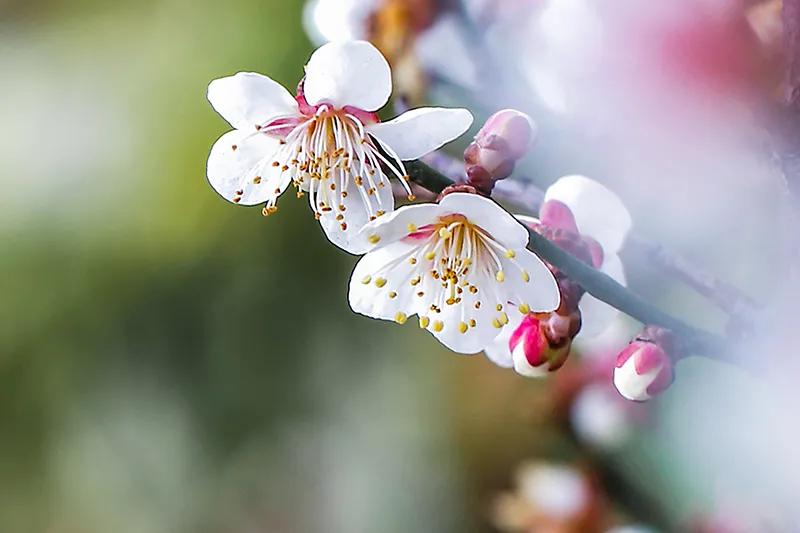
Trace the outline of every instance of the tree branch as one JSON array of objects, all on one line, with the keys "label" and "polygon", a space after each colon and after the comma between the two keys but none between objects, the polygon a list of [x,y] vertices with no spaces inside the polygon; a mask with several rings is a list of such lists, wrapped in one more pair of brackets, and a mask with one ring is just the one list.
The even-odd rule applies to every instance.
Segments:
[{"label": "tree branch", "polygon": [[[753,299],[736,287],[718,278],[710,272],[697,266],[673,250],[636,234],[630,234],[626,241],[625,250],[635,254],[665,273],[672,276],[692,289],[732,317],[747,317],[756,312],[759,306]],[[498,180],[492,193],[494,199],[514,207],[520,213],[536,215],[544,200],[544,192],[534,184],[521,180],[508,180]],[[457,182],[463,180],[464,162],[437,151],[424,157],[423,161],[444,175]]]},{"label": "tree branch", "polygon": [[[608,276],[581,261],[534,231],[529,230],[530,241],[529,248],[541,258],[550,263],[579,284],[592,295],[644,324],[654,324],[670,329],[682,339],[687,353],[726,360],[730,358],[726,341],[723,337],[695,328],[649,304],[640,297]],[[406,170],[411,180],[429,190],[437,193],[455,182],[421,161],[406,162]]]}]

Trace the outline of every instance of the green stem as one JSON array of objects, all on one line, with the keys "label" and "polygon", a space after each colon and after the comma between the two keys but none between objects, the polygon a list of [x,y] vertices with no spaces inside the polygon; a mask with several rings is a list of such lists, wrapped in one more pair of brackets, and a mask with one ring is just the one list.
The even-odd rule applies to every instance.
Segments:
[{"label": "green stem", "polygon": [[[694,327],[648,303],[639,296],[610,277],[585,263],[537,233],[529,229],[530,239],[529,248],[541,258],[561,270],[564,274],[578,283],[590,294],[644,324],[654,324],[671,330],[682,339],[686,353],[728,360],[727,342],[723,337]],[[437,194],[447,186],[455,184],[452,180],[421,161],[406,162],[406,169],[411,180],[421,186]]]}]

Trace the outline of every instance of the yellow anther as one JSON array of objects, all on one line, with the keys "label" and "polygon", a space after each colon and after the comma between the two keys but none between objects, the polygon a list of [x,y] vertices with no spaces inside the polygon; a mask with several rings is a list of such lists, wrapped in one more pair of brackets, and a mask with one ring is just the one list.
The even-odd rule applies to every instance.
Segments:
[{"label": "yellow anther", "polygon": [[419,327],[423,329],[425,329],[429,326],[430,322],[430,319],[426,316],[421,316],[419,319]]},{"label": "yellow anther", "polygon": [[459,326],[459,330],[462,334],[467,332],[468,328],[468,327],[467,323],[464,322],[460,322]]},{"label": "yellow anther", "polygon": [[527,271],[525,271],[523,270],[521,275],[524,282],[526,282],[526,283],[530,281],[530,276]]},{"label": "yellow anther", "polygon": [[384,278],[380,278],[380,277],[375,279],[375,282],[374,282],[377,287],[382,288],[387,282],[388,281]]},{"label": "yellow anther", "polygon": [[516,254],[513,250],[509,249],[508,249],[505,254],[507,258],[511,259],[515,258]]},{"label": "yellow anther", "polygon": [[372,278],[371,277],[370,275],[366,275],[361,281],[362,284],[366,284],[365,285],[370,283]]},{"label": "yellow anther", "polygon": [[499,319],[500,323],[504,325],[508,323],[509,321],[509,319],[508,315],[504,312],[502,312],[499,317]]},{"label": "yellow anther", "polygon": [[445,228],[440,228],[438,233],[440,238],[445,239],[449,238],[452,234]]},{"label": "yellow anther", "polygon": [[397,293],[395,291],[391,291],[388,295],[389,298],[392,299],[396,298],[397,297]]},{"label": "yellow anther", "polygon": [[410,282],[412,286],[415,286],[420,283],[421,280],[419,276],[415,276],[417,277],[411,279]]},{"label": "yellow anther", "polygon": [[476,327],[476,320],[474,319],[470,319],[469,322],[469,326],[473,328]]},{"label": "yellow anther", "polygon": [[410,259],[409,257],[409,263],[413,265],[415,265],[417,263],[417,259],[415,257],[411,257]]},{"label": "yellow anther", "polygon": [[407,225],[407,229],[409,233],[413,233],[417,231],[418,230],[417,226],[412,223],[410,223]]},{"label": "yellow anther", "polygon": [[502,311],[503,307],[502,304],[498,304],[496,305],[496,309],[498,312]]},{"label": "yellow anther", "polygon": [[503,324],[496,318],[495,318],[492,320],[492,324],[495,328],[499,329],[503,327]]},{"label": "yellow anther", "polygon": [[444,326],[443,322],[437,320],[433,322],[433,330],[436,332],[440,332],[443,330]]},{"label": "yellow anther", "polygon": [[518,308],[519,312],[523,314],[527,314],[530,312],[530,308],[527,304],[523,303],[522,304],[518,306]]},{"label": "yellow anther", "polygon": [[395,316],[394,318],[397,323],[401,325],[406,323],[407,319],[407,315],[405,313],[398,311]]},{"label": "yellow anther", "polygon": [[431,252],[426,253],[425,258],[428,260],[432,260],[434,259],[436,255],[434,251],[429,251]]},{"label": "yellow anther", "polygon": [[503,271],[501,270],[497,272],[495,277],[498,282],[503,282],[505,279],[505,275]]},{"label": "yellow anther", "polygon": [[381,237],[380,236],[376,234],[373,234],[368,236],[368,241],[372,244],[377,244],[381,239]]}]

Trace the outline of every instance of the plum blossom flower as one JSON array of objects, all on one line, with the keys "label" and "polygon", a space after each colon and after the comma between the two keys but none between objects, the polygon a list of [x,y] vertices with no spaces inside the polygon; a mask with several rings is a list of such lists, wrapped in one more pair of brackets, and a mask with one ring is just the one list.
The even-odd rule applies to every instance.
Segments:
[{"label": "plum blossom flower", "polygon": [[[579,236],[588,246],[593,266],[624,285],[625,281],[624,269],[618,254],[632,225],[631,216],[617,195],[599,183],[584,176],[572,175],[560,178],[546,191],[541,212],[542,220],[524,216],[516,216],[524,223],[531,226],[539,224]],[[517,317],[486,350],[486,355],[495,363],[504,367],[513,367],[523,375],[538,376],[547,373],[532,370],[531,357],[525,357],[523,349],[517,350],[516,358],[508,345],[512,334],[522,323],[524,317]],[[585,337],[601,334],[611,324],[618,314],[617,310],[588,294],[584,294],[579,301],[581,334]],[[552,317],[547,320],[560,324],[559,317]],[[565,335],[550,335],[556,341]],[[534,358],[541,359],[537,353]]]},{"label": "plum blossom flower", "polygon": [[264,215],[275,212],[278,198],[291,184],[297,188],[299,196],[308,193],[311,207],[331,242],[351,253],[363,253],[370,244],[358,238],[359,231],[367,222],[394,210],[394,199],[389,182],[390,175],[398,178],[411,196],[403,161],[416,159],[465,133],[472,121],[471,113],[463,109],[421,108],[409,111],[383,124],[374,112],[387,102],[392,89],[389,65],[377,49],[366,41],[347,41],[326,44],[315,51],[306,66],[306,74],[295,98],[282,86],[266,76],[245,72],[212,81],[208,89],[209,102],[235,129],[223,135],[213,146],[208,160],[207,173],[210,184],[225,199],[241,205],[265,204]]},{"label": "plum blossom flower", "polygon": [[375,247],[356,264],[350,281],[349,300],[353,311],[375,318],[403,323],[412,315],[418,315],[420,327],[429,331],[448,348],[459,353],[477,353],[484,349],[510,323],[512,315],[525,315],[531,310],[552,310],[559,305],[559,292],[553,276],[543,262],[526,248],[529,237],[525,227],[490,199],[471,193],[453,192],[444,196],[438,204],[421,204],[406,206],[365,226],[362,232]]},{"label": "plum blossom flower", "polygon": [[[588,238],[594,241],[592,249],[594,267],[621,284],[626,285],[624,269],[619,253],[632,226],[632,218],[621,199],[613,192],[598,182],[582,175],[569,175],[561,178],[548,188],[545,194],[544,203],[559,202],[567,206],[574,217],[577,230],[584,239]],[[589,294],[585,294],[581,299],[580,306],[583,321],[582,332],[583,336],[592,336],[602,333],[619,314],[616,309]]]}]

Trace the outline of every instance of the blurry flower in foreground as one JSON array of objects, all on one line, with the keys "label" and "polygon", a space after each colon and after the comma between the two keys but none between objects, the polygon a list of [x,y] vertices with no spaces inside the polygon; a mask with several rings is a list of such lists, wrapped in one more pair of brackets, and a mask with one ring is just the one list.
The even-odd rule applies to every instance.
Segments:
[{"label": "blurry flower in foreground", "polygon": [[622,396],[632,401],[645,401],[669,387],[674,378],[671,356],[675,356],[675,342],[672,334],[667,330],[654,326],[648,326],[618,355],[614,375],[614,384]]},{"label": "blurry flower in foreground", "polygon": [[519,468],[516,478],[516,488],[514,492],[501,495],[495,503],[493,516],[495,525],[502,531],[519,532],[601,532],[602,506],[598,492],[586,475],[577,469],[571,467],[541,463],[526,463]]},{"label": "blurry flower in foreground", "polygon": [[[622,284],[625,280],[622,263],[618,255],[632,224],[630,215],[618,196],[602,185],[586,177],[574,175],[560,178],[545,192],[545,200],[540,212],[541,220],[523,216],[516,217],[530,227]],[[541,376],[560,367],[569,353],[572,339],[581,330],[584,336],[599,334],[607,328],[618,314],[617,310],[588,294],[583,294],[583,290],[559,272],[555,271],[562,295],[561,305],[556,312],[532,317],[540,327],[540,338],[549,342],[510,345],[512,334],[523,322],[522,316],[512,322],[486,351],[486,355],[495,363],[504,367],[514,367],[519,373],[529,376]],[[524,329],[530,329],[534,322],[528,319]],[[522,338],[533,339],[529,334]]]},{"label": "blurry flower in foreground", "polygon": [[311,206],[331,242],[352,253],[362,253],[370,244],[356,236],[367,222],[394,210],[394,198],[386,172],[400,179],[410,196],[403,160],[417,159],[464,133],[472,122],[472,115],[465,109],[422,108],[412,110],[384,124],[374,112],[386,103],[392,90],[390,68],[375,46],[363,41],[328,43],[316,50],[306,66],[306,75],[294,99],[286,89],[266,76],[245,72],[212,81],[208,89],[208,98],[212,105],[235,129],[223,135],[212,147],[207,166],[208,179],[213,188],[227,200],[243,205],[265,204],[264,214],[275,212],[278,198],[291,183],[298,189],[298,196],[307,191]]},{"label": "blurry flower in foreground", "polygon": [[445,195],[438,204],[421,204],[402,207],[395,212],[365,226],[362,233],[375,247],[356,264],[350,283],[349,300],[353,311],[375,318],[404,323],[410,315],[418,314],[420,327],[426,329],[451,350],[461,353],[476,353],[484,349],[510,321],[512,315],[525,315],[531,310],[552,310],[559,305],[559,293],[553,276],[543,262],[527,248],[528,232],[517,220],[492,201],[476,194],[455,192]]},{"label": "blurry flower in foreground", "polygon": [[468,182],[486,195],[490,194],[496,180],[505,179],[513,172],[516,162],[526,154],[535,137],[536,127],[531,118],[526,114],[513,109],[506,109],[494,113],[481,128],[473,141],[464,152]]}]

